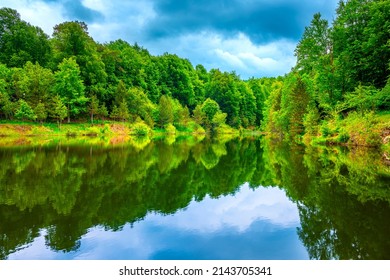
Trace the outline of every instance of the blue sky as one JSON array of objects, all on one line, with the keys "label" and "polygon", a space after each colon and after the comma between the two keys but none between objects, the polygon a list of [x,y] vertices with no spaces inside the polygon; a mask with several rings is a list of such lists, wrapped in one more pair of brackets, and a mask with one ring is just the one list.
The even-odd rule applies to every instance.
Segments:
[{"label": "blue sky", "polygon": [[309,25],[314,13],[319,12],[332,23],[338,0],[142,0],[2,0],[0,6],[15,8],[21,15],[22,19],[40,27],[50,36],[56,24],[66,21],[79,20],[87,23],[90,35],[97,41],[102,43],[120,39],[146,47],[154,56],[167,52],[176,54],[191,61],[193,65],[202,64],[208,69],[218,68],[224,71],[236,71],[242,78],[283,75],[288,72],[295,63],[294,49],[302,34],[305,26]]}]

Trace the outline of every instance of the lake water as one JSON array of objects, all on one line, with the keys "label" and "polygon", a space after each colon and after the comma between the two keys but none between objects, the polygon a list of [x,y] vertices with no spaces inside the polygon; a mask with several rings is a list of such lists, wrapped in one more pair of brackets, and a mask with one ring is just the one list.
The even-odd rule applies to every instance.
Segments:
[{"label": "lake water", "polygon": [[278,259],[390,259],[390,167],[379,150],[349,149],[338,147],[308,147],[276,143],[257,138],[232,139],[202,139],[186,138],[153,140],[145,139],[31,139],[0,140],[0,259],[105,259]]}]

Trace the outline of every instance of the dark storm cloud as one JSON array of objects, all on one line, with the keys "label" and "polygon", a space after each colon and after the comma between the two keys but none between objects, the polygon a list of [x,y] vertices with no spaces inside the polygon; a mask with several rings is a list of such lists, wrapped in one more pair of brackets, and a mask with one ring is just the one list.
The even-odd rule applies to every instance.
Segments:
[{"label": "dark storm cloud", "polygon": [[79,20],[84,21],[90,23],[99,21],[105,18],[104,17],[100,12],[99,12],[92,9],[88,8],[83,5],[81,0],[45,0],[42,2],[51,3],[58,3],[62,4],[63,8],[63,12],[64,16],[73,20]]},{"label": "dark storm cloud", "polygon": [[275,40],[283,38],[296,41],[300,38],[305,26],[309,24],[313,14],[317,12],[321,12],[327,17],[332,13],[332,9],[327,1],[299,0],[276,0],[272,1],[258,0],[176,0],[154,0],[155,10],[158,16],[148,24],[146,31],[150,38],[159,38],[184,35],[182,34],[197,32],[206,30],[221,33],[227,37],[235,36],[239,32],[244,33],[255,43]]}]

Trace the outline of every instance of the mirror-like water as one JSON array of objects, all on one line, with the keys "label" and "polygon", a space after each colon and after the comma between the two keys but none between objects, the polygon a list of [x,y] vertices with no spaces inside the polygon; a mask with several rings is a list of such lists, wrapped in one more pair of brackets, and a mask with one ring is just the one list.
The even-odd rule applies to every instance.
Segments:
[{"label": "mirror-like water", "polygon": [[390,259],[390,169],[378,151],[358,149],[300,147],[268,142],[263,139],[237,139],[229,141],[184,139],[173,141],[140,141],[119,145],[104,145],[98,141],[80,143],[80,141],[54,142],[36,145],[0,148],[0,259],[309,259]]}]

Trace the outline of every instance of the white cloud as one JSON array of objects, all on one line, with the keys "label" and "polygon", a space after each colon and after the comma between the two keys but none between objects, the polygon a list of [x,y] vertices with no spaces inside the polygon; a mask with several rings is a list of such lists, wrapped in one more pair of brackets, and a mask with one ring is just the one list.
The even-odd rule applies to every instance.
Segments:
[{"label": "white cloud", "polygon": [[167,246],[164,242],[165,234],[179,234],[191,233],[208,238],[225,231],[243,234],[256,222],[264,222],[264,225],[270,224],[276,227],[265,227],[264,231],[277,231],[290,228],[294,228],[300,224],[297,206],[287,198],[285,192],[277,188],[259,188],[255,190],[250,189],[247,183],[234,196],[230,195],[216,199],[206,198],[200,202],[193,201],[185,210],[181,210],[174,214],[168,216],[152,213],[148,214],[142,221],[135,223],[133,227],[127,225],[120,231],[106,231],[100,226],[93,227],[82,237],[80,250],[65,254],[53,252],[46,246],[44,236],[48,234],[46,230],[41,230],[39,237],[25,249],[16,252],[10,255],[8,259],[57,259],[62,258],[69,259],[115,259],[124,256],[135,259],[147,259],[160,250],[166,250]]},{"label": "white cloud", "polygon": [[154,54],[160,54],[166,51],[177,54],[182,57],[187,58],[195,65],[202,64],[209,69],[214,68],[218,68],[223,71],[236,71],[242,78],[283,75],[291,70],[296,61],[294,56],[295,42],[284,40],[276,41],[261,45],[254,44],[246,35],[241,33],[231,38],[225,38],[219,34],[211,32],[203,32],[196,34],[189,34],[174,38],[164,39],[157,41],[147,42],[146,47]]},{"label": "white cloud", "polygon": [[299,217],[298,210],[295,204],[288,200],[284,191],[276,188],[260,188],[254,191],[245,184],[235,196],[229,196],[217,199],[205,198],[202,202],[198,203],[193,202],[185,211],[178,212],[174,215],[166,217],[162,219],[158,214],[151,214],[144,220],[172,228],[183,229],[189,231],[205,232],[208,233],[221,230],[225,227],[235,228],[237,231],[242,232],[248,229],[254,222],[263,220],[280,227],[289,227],[299,224]]},{"label": "white cloud", "polygon": [[[148,23],[158,16],[155,11],[153,1],[122,1],[82,0],[84,6],[99,12],[103,15],[104,19],[98,22],[88,23],[89,34],[97,41],[102,43],[120,39],[126,40],[130,43],[136,43],[147,48],[153,55],[159,55],[167,52],[176,54],[184,58],[188,58],[194,65],[203,64],[207,69],[218,68],[223,71],[236,71],[242,78],[283,75],[291,70],[296,61],[293,53],[296,42],[282,40],[261,44],[254,44],[247,35],[240,33],[227,38],[217,32],[203,31],[196,33],[188,33],[161,39],[151,38],[146,35]],[[55,25],[65,21],[75,19],[65,18],[64,7],[60,2],[48,2],[23,0],[19,1],[3,0],[2,5],[16,9],[21,15],[22,19],[42,28],[50,36]]]},{"label": "white cloud", "polygon": [[61,13],[62,9],[62,5],[58,3],[47,3],[40,1],[33,1],[23,0],[19,1],[9,0],[3,0],[0,4],[4,7],[9,7],[18,11],[21,16],[21,19],[33,25],[41,28],[46,34],[51,35],[53,32],[53,27],[58,24],[66,20]]}]

